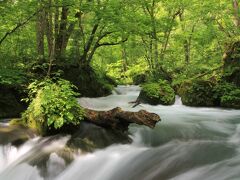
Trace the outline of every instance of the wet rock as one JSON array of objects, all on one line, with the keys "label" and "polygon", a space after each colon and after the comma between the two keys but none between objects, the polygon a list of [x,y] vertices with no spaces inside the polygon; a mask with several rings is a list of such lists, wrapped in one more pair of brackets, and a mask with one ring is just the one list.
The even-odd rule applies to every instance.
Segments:
[{"label": "wet rock", "polygon": [[33,138],[35,135],[35,133],[31,130],[22,126],[6,126],[0,125],[0,143],[1,145],[5,145],[10,143],[15,146],[19,146],[23,144],[25,142],[31,138]]},{"label": "wet rock", "polygon": [[68,143],[68,146],[72,149],[80,148],[83,151],[87,152],[91,152],[97,149],[105,148],[106,147],[113,144],[117,144],[119,143],[124,144],[129,143],[132,141],[129,137],[127,132],[123,132],[119,130],[115,130],[107,128],[104,128],[88,122],[82,122],[79,128],[72,136]]}]

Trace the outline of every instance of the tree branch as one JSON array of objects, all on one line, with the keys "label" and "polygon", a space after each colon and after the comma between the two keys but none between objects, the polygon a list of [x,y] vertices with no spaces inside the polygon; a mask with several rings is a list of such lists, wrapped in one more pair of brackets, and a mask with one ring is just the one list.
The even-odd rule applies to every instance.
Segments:
[{"label": "tree branch", "polygon": [[105,46],[111,46],[118,45],[127,41],[129,39],[127,38],[126,38],[122,40],[117,42],[110,42],[98,43],[98,47]]},{"label": "tree branch", "polygon": [[[35,16],[42,11],[47,7],[64,7],[62,6],[50,5],[52,6],[47,6],[40,9],[39,9],[30,16],[25,20],[24,21],[19,23],[12,29],[5,33],[5,34],[0,40],[0,46],[6,38],[10,35],[12,34],[20,28],[25,25]],[[71,5],[65,5],[65,7],[69,6],[73,6]]]}]

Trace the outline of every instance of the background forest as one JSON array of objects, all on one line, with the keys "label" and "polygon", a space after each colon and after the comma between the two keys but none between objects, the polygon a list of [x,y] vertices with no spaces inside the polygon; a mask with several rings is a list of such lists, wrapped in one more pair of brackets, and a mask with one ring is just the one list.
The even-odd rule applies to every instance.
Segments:
[{"label": "background forest", "polygon": [[182,95],[183,104],[197,106],[219,106],[239,108],[240,92],[238,87],[240,83],[239,76],[239,58],[240,18],[238,0],[207,0],[201,1],[193,0],[54,0],[1,0],[0,5],[0,74],[1,92],[7,92],[14,91],[15,97],[18,93],[17,100],[26,92],[18,89],[26,89],[27,85],[34,80],[46,77],[61,77],[68,80],[78,88],[82,96],[101,96],[111,94],[112,85],[121,84],[144,84],[141,96],[144,102],[170,104],[174,102],[175,94]]}]

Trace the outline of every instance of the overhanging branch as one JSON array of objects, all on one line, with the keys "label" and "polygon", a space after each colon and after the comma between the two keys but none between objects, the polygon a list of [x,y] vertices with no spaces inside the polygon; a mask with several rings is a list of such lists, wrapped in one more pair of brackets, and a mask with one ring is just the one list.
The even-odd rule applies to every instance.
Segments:
[{"label": "overhanging branch", "polygon": [[[5,33],[5,34],[0,40],[0,46],[6,38],[10,35],[12,34],[20,28],[25,25],[35,16],[46,8],[46,7],[42,7],[44,8],[39,9],[35,12],[22,22],[18,23],[14,28]],[[60,6],[52,5],[50,7],[62,7],[64,6]],[[71,6],[73,5],[66,5],[63,7]],[[46,6],[48,7],[50,6]]]},{"label": "overhanging branch", "polygon": [[126,38],[122,40],[117,42],[110,42],[98,43],[98,47],[105,46],[111,46],[118,45],[127,41],[129,39],[127,38]]}]

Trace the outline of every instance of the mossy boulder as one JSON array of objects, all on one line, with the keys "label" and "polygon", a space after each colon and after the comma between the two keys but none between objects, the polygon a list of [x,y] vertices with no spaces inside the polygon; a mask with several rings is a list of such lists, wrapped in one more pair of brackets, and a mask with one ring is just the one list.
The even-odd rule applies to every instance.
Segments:
[{"label": "mossy boulder", "polygon": [[77,87],[80,94],[85,97],[100,97],[110,95],[112,92],[115,82],[113,82],[112,81],[113,85],[111,83],[110,85],[111,81],[110,79],[103,76],[101,77],[98,75],[96,73],[90,66],[80,67],[76,66],[67,66],[62,68],[63,72],[64,72],[63,77],[65,79],[69,81]]},{"label": "mossy boulder", "polygon": [[216,102],[215,104],[214,92],[213,89],[215,85],[213,82],[205,80],[197,80],[187,84],[185,90],[182,86],[181,95],[180,93],[182,100],[183,104],[189,106],[215,106]]},{"label": "mossy boulder", "polygon": [[152,83],[144,84],[141,91],[139,96],[138,99],[140,102],[147,103],[153,105],[163,104],[164,105],[172,105],[175,101],[175,93],[173,89],[168,83],[169,82],[165,81],[160,80],[160,81],[156,83]]}]

